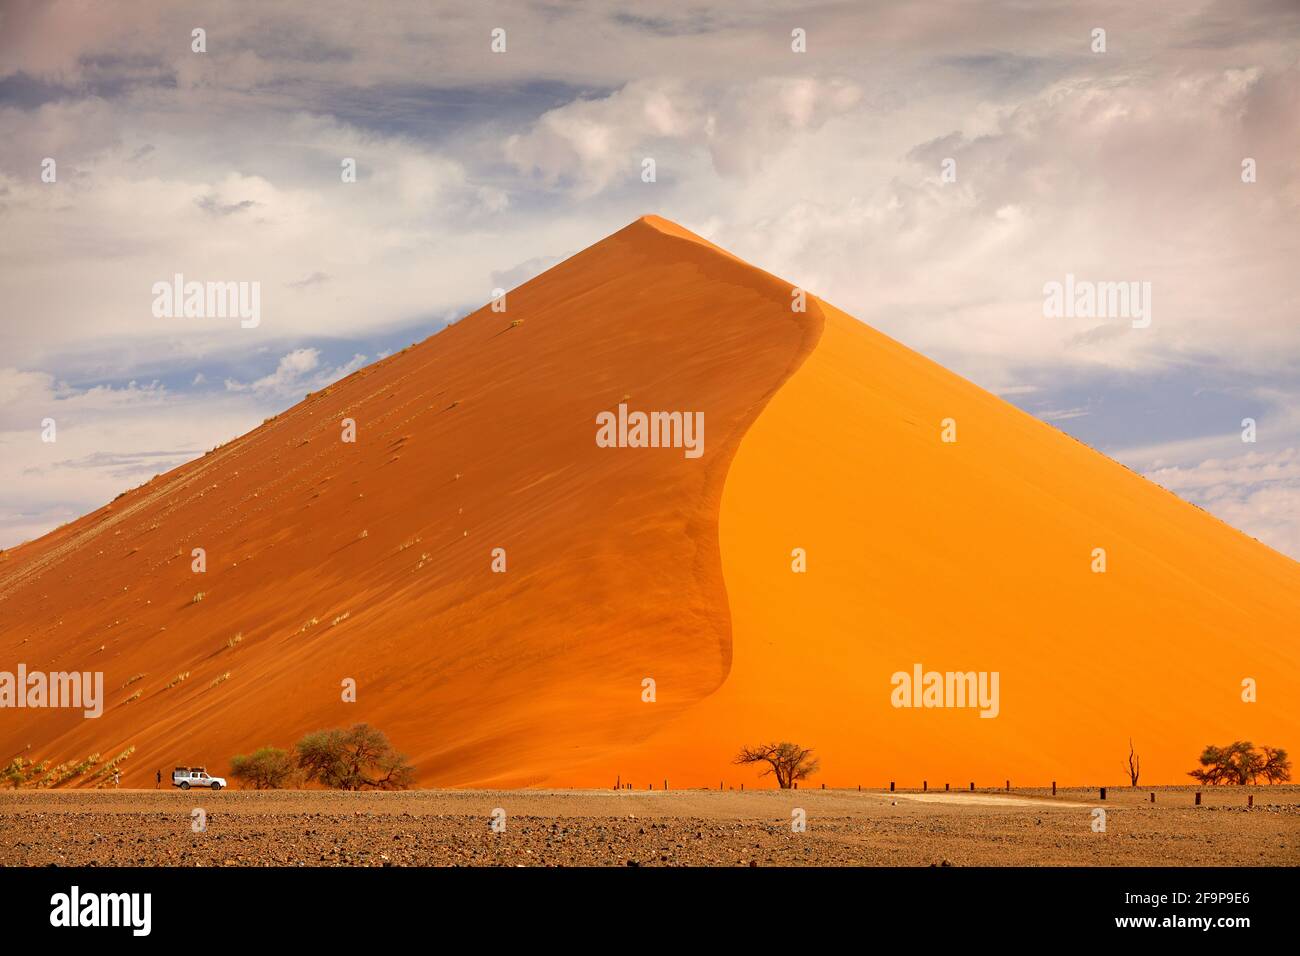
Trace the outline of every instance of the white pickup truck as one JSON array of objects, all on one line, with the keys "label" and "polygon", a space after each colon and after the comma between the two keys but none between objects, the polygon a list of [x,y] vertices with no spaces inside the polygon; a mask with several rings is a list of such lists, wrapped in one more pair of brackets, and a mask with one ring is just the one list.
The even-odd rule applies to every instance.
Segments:
[{"label": "white pickup truck", "polygon": [[173,770],[172,777],[173,786],[176,786],[183,790],[187,790],[193,787],[206,787],[216,791],[228,786],[224,778],[210,776],[204,768],[198,767],[192,768],[178,767]]}]

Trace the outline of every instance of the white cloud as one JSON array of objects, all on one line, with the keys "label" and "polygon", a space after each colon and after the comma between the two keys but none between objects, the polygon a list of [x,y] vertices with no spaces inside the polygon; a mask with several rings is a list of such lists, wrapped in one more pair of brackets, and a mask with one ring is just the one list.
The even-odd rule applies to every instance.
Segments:
[{"label": "white cloud", "polygon": [[544,113],[526,132],[512,135],[504,142],[505,157],[525,174],[536,174],[547,187],[564,187],[580,198],[590,197],[618,183],[625,187],[640,184],[641,160],[653,157],[665,176],[680,178],[685,159],[693,148],[706,149],[714,172],[724,177],[744,177],[762,168],[771,157],[787,148],[800,133],[817,129],[833,116],[849,112],[862,97],[857,85],[840,78],[821,80],[811,77],[764,77],[751,82],[729,83],[702,90],[673,79],[634,80],[603,99],[580,99]]},{"label": "white cloud", "polygon": [[367,360],[365,355],[357,353],[347,362],[337,367],[321,367],[319,350],[315,348],[298,348],[282,356],[274,371],[249,383],[243,383],[227,377],[224,384],[227,392],[251,392],[259,397],[295,401],[301,399],[303,391],[314,391],[324,387],[365,365]]},{"label": "white cloud", "polygon": [[1276,549],[1300,560],[1300,448],[1287,448],[1273,453],[1252,451],[1230,458],[1211,458],[1189,467],[1167,467],[1148,472],[1145,476],[1181,496],[1198,503],[1228,523]]},{"label": "white cloud", "polygon": [[[13,545],[99,507],[120,493],[250,429],[266,415],[264,407],[244,396],[176,395],[157,383],[79,388],[58,382],[49,374],[0,368],[0,487],[5,488],[3,508],[0,512],[0,548]],[[55,419],[54,442],[43,441],[44,419]]]},{"label": "white cloud", "polygon": [[291,388],[296,389],[307,374],[315,370],[319,364],[319,351],[314,348],[299,348],[283,356],[279,361],[275,371],[250,383],[242,383],[227,378],[224,387],[229,391],[251,391],[259,393],[270,393],[285,394]]}]

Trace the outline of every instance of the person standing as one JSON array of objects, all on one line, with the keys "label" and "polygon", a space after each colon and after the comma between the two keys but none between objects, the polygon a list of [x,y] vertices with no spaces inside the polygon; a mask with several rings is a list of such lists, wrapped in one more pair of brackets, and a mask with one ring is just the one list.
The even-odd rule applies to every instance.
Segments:
[{"label": "person standing", "polygon": [[117,789],[119,785],[121,775],[119,770],[115,770],[113,776],[113,780],[115,789]]},{"label": "person standing", "polygon": [[156,785],[155,789],[159,789],[161,784],[162,776],[161,771],[159,768],[156,772]]}]

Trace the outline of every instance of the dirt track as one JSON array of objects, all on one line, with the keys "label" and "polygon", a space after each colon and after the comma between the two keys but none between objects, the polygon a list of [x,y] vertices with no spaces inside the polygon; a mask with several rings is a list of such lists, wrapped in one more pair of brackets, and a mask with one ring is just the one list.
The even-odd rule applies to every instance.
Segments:
[{"label": "dirt track", "polygon": [[[1096,790],[1061,790],[1055,800],[1042,791],[1018,790],[1008,795],[918,794],[813,790],[794,792],[428,791],[352,794],[307,791],[191,793],[168,791],[0,792],[0,866],[83,865],[255,866],[264,865],[945,865],[1300,865],[1300,786],[1205,791],[1204,805],[1196,808],[1188,788],[1157,788],[1157,804],[1148,803],[1150,790],[1110,790],[1105,804],[1098,803]],[[1107,807],[1107,833],[1093,833],[1091,809]],[[792,833],[791,814],[796,807],[807,811],[807,832]],[[489,818],[496,807],[506,811],[506,832],[492,833]],[[207,832],[191,832],[191,810],[207,811]],[[1247,793],[1254,793],[1255,808],[1245,808]]]}]

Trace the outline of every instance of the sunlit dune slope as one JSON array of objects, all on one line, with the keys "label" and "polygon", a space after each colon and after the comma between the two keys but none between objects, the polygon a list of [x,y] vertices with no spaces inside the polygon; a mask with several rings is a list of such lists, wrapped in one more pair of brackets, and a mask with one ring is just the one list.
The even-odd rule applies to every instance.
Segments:
[{"label": "sunlit dune slope", "polygon": [[[823,303],[826,327],[816,349],[748,431],[727,478],[720,519],[723,565],[733,624],[733,666],[723,687],[650,740],[592,766],[594,777],[620,775],[637,786],[760,785],[756,770],[728,765],[740,745],[787,739],[815,748],[823,769],[810,785],[981,786],[1128,782],[1124,769],[1132,736],[1145,782],[1185,782],[1204,745],[1240,739],[1297,750],[1300,741],[1300,565]],[[1000,672],[1000,713],[983,719],[976,710],[893,708],[891,675],[920,663],[927,670]],[[793,548],[806,549],[807,573],[792,573]],[[1242,680],[1257,681],[1258,702],[1242,702]],[[1106,573],[1092,572],[1094,548],[1106,549]],[[943,443],[941,422],[955,419],[957,442]],[[661,683],[659,705],[674,701]]]},{"label": "sunlit dune slope", "polygon": [[[484,308],[426,341],[342,380],[244,436],[57,531],[0,556],[0,670],[103,670],[108,710],[96,721],[66,710],[0,710],[0,756],[63,762],[98,752],[105,761],[131,748],[123,785],[152,785],[155,769],[199,763],[223,772],[231,755],[266,744],[290,745],[305,731],[366,720],[383,729],[414,761],[421,785],[525,785],[557,780],[564,768],[634,743],[720,685],[730,666],[730,625],[717,540],[717,515],[728,464],[747,426],[815,344],[821,312],[791,313],[789,285],[726,255],[666,221],[647,216],[507,295],[505,314]],[[631,410],[699,411],[705,414],[705,454],[692,460],[677,448],[598,448],[595,416],[625,401]],[[648,674],[673,690],[645,719],[641,681]],[[190,570],[194,548],[206,549],[207,573]],[[356,420],[356,443],[341,441],[343,419]],[[494,548],[506,549],[506,573],[492,572]],[[357,702],[342,701],[342,681],[357,681]]]}]

